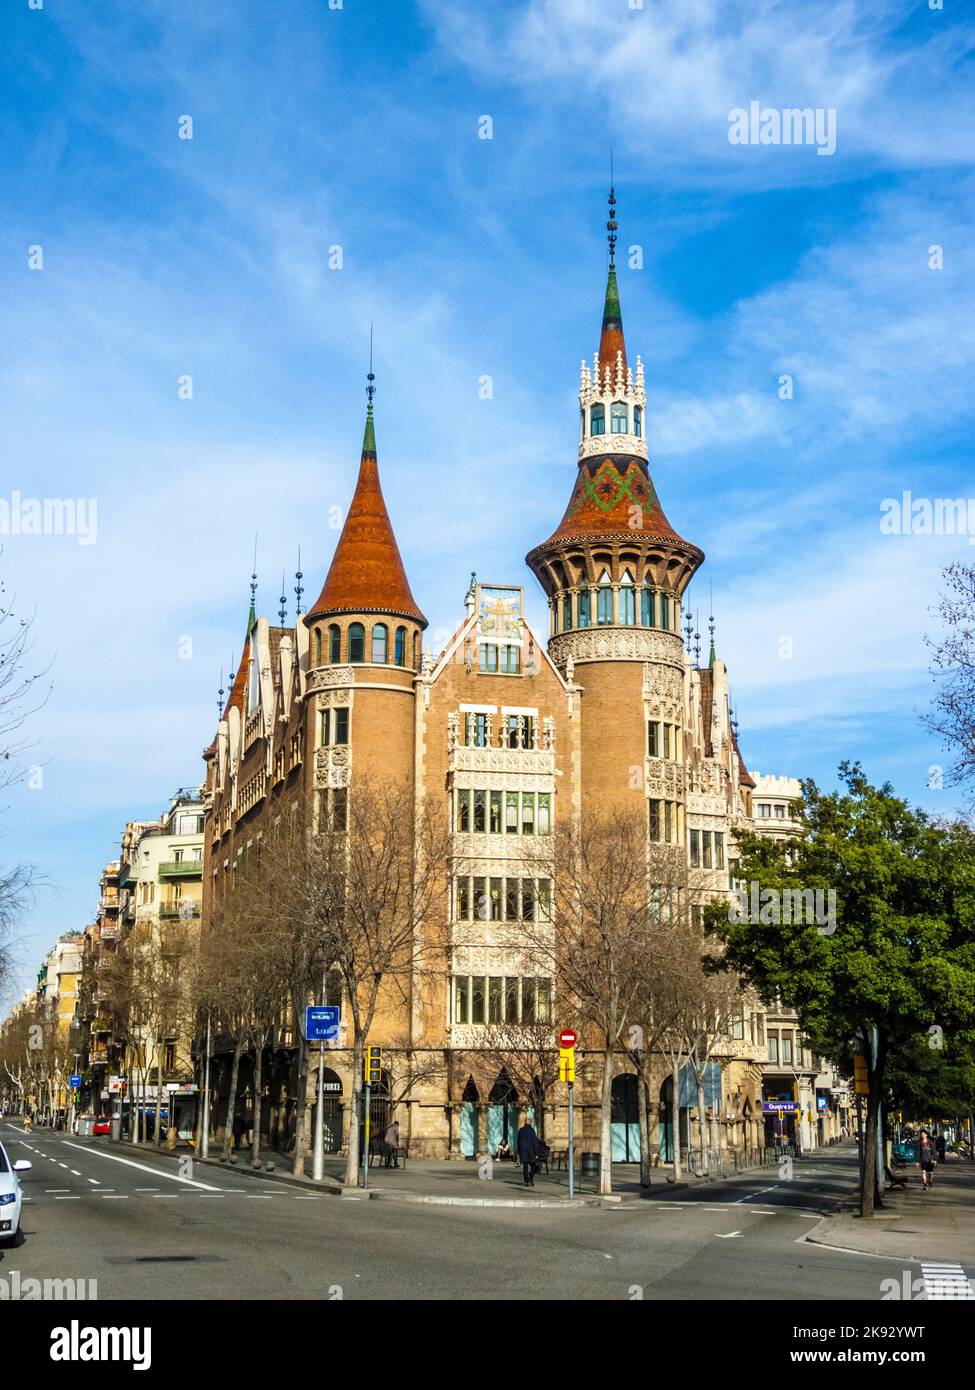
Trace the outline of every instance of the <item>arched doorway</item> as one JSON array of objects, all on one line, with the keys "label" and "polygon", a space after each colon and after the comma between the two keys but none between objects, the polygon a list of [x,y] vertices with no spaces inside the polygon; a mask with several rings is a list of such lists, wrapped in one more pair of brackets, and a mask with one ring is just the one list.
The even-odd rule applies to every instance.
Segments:
[{"label": "arched doorway", "polygon": [[479,1101],[479,1093],[473,1078],[469,1077],[462,1094],[462,1101],[460,1111],[460,1150],[465,1157],[474,1158],[477,1152],[477,1105]]},{"label": "arched doorway", "polygon": [[611,1094],[611,1157],[613,1162],[638,1164],[640,1157],[639,1106],[638,1079],[634,1074],[619,1074],[613,1079]]},{"label": "arched doorway", "polygon": [[487,1152],[493,1155],[504,1137],[512,1149],[517,1149],[518,1115],[518,1097],[506,1071],[502,1068],[488,1098]]},{"label": "arched doorway", "polygon": [[331,1153],[338,1152],[342,1143],[343,1114],[342,1097],[342,1082],[338,1075],[331,1069],[325,1067],[323,1075],[323,1107],[322,1118],[324,1150]]},{"label": "arched doorway", "polygon": [[[670,1163],[674,1162],[674,1142],[672,1118],[673,1083],[672,1075],[668,1075],[661,1086],[659,1096],[659,1121],[658,1125],[660,1137],[659,1152],[661,1162]],[[682,1149],[689,1148],[689,1106],[682,1104],[679,1109],[679,1144]],[[682,1093],[684,1090],[684,1072],[682,1071]]]}]

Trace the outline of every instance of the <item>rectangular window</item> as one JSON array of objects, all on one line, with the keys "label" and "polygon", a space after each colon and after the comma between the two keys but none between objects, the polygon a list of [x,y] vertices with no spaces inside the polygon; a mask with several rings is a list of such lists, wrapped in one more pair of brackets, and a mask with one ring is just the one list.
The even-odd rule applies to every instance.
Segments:
[{"label": "rectangular window", "polygon": [[509,921],[517,921],[519,916],[518,893],[518,879],[508,878],[505,882],[505,918]]},{"label": "rectangular window", "polygon": [[577,603],[577,619],[578,627],[583,628],[591,625],[591,591],[588,589],[584,589],[579,592]]},{"label": "rectangular window", "polygon": [[505,1022],[516,1023],[520,1021],[519,997],[519,981],[517,977],[513,978],[505,978]]},{"label": "rectangular window", "polygon": [[526,1024],[534,1024],[536,1020],[536,983],[533,977],[524,977],[521,982],[522,990],[522,1006],[521,1023]]},{"label": "rectangular window", "polygon": [[496,644],[488,643],[481,643],[479,654],[479,668],[482,672],[491,673],[496,673],[498,669],[498,648]]},{"label": "rectangular window", "polygon": [[566,593],[563,598],[563,631],[567,630],[572,627],[572,601],[571,594]]},{"label": "rectangular window", "polygon": [[333,793],[332,829],[336,832],[343,833],[347,830],[348,820],[348,792],[346,788],[335,788]]},{"label": "rectangular window", "polygon": [[662,724],[663,736],[663,758],[671,761],[674,757],[673,738],[674,727],[668,723]]},{"label": "rectangular window", "polygon": [[535,720],[533,716],[524,716],[521,720],[521,737],[522,741],[521,746],[527,749],[533,749],[535,746]]},{"label": "rectangular window", "polygon": [[457,794],[457,815],[456,824],[458,832],[469,832],[471,827],[471,819],[470,802],[471,794],[470,789],[460,789]]},{"label": "rectangular window", "polygon": [[712,840],[710,832],[705,831],[702,836],[703,844],[703,867],[707,869],[712,868]]},{"label": "rectangular window", "polygon": [[539,911],[542,918],[547,919],[551,919],[551,880],[544,879],[539,881],[537,886],[538,892],[538,897]]},{"label": "rectangular window", "polygon": [[467,1024],[469,1017],[469,982],[467,977],[456,977],[454,993],[454,1024]]},{"label": "rectangular window", "polygon": [[660,725],[655,721],[650,721],[647,726],[648,730],[648,756],[655,758],[660,756]]},{"label": "rectangular window", "polygon": [[535,808],[534,806],[535,798],[533,793],[522,793],[522,834],[534,834],[535,818]]},{"label": "rectangular window", "polygon": [[547,979],[538,979],[537,984],[536,1011],[538,1024],[549,1024],[552,1020],[552,981]]},{"label": "rectangular window", "polygon": [[476,920],[484,921],[489,919],[489,903],[487,878],[477,876],[474,880],[474,911]]},{"label": "rectangular window", "polygon": [[509,834],[517,834],[519,825],[519,794],[515,792],[507,792],[505,802],[505,831]]},{"label": "rectangular window", "polygon": [[502,793],[499,791],[490,791],[490,833],[495,834],[500,834],[502,829]]},{"label": "rectangular window", "polygon": [[321,711],[320,720],[320,742],[321,746],[328,746],[330,742],[330,710],[327,708]]},{"label": "rectangular window", "polygon": [[544,835],[551,833],[551,795],[547,793],[538,793],[538,833]]},{"label": "rectangular window", "polygon": [[488,1021],[492,1024],[502,1023],[503,1005],[503,980],[499,977],[490,977],[488,983]]},{"label": "rectangular window", "polygon": [[662,594],[659,596],[660,614],[660,626],[665,629],[670,629],[670,600],[668,596]]},{"label": "rectangular window", "polygon": [[793,1046],[791,1034],[783,1034],[781,1038],[781,1062],[784,1064],[791,1064],[793,1053]]},{"label": "rectangular window", "polygon": [[470,880],[467,876],[457,879],[456,910],[456,917],[460,920],[468,920],[470,916],[471,897]]},{"label": "rectangular window", "polygon": [[775,818],[785,819],[785,807],[780,804],[776,804],[775,809]]},{"label": "rectangular window", "polygon": [[611,586],[605,585],[597,590],[597,625],[613,625],[613,592]]},{"label": "rectangular window", "polygon": [[513,645],[507,645],[501,648],[501,669],[502,673],[511,674],[516,674],[520,672],[520,647]]},{"label": "rectangular window", "polygon": [[648,802],[648,823],[649,837],[652,842],[660,842],[661,823],[660,801],[652,799]]},{"label": "rectangular window", "polygon": [[691,867],[699,867],[701,862],[700,851],[700,831],[692,829],[690,832],[690,861]]},{"label": "rectangular window", "polygon": [[483,713],[478,713],[471,716],[469,741],[470,746],[481,747],[487,746],[487,715]]},{"label": "rectangular window", "polygon": [[745,1034],[745,1027],[743,1017],[738,1017],[732,1020],[730,1034],[733,1040],[744,1040]]},{"label": "rectangular window", "polygon": [[529,879],[522,879],[522,907],[521,916],[523,921],[533,921],[535,916],[535,893],[533,881]]},{"label": "rectangular window", "polygon": [[502,879],[493,877],[490,881],[490,920],[495,921],[501,920],[502,902]]},{"label": "rectangular window", "polygon": [[507,726],[507,744],[509,748],[516,748],[520,746],[520,722],[518,716],[514,715],[509,715],[506,720]]},{"label": "rectangular window", "polygon": [[769,818],[771,814],[771,806],[767,803],[759,803],[758,809],[761,818]]},{"label": "rectangular window", "polygon": [[777,1064],[779,1060],[779,1040],[776,1034],[770,1033],[767,1040],[768,1054],[770,1062]]},{"label": "rectangular window", "polygon": [[475,833],[484,833],[486,828],[486,792],[482,790],[473,790],[473,829]]},{"label": "rectangular window", "polygon": [[669,801],[663,802],[664,822],[664,839],[665,843],[672,843],[674,839],[674,804]]},{"label": "rectangular window", "polygon": [[621,624],[631,625],[635,623],[635,589],[630,585],[625,584],[620,587],[619,594],[619,603],[620,613],[619,620]]},{"label": "rectangular window", "polygon": [[471,978],[471,1004],[470,1023],[475,1024],[484,1024],[485,1020],[486,996],[486,977],[477,976]]},{"label": "rectangular window", "polygon": [[650,627],[655,625],[655,594],[651,589],[644,587],[641,592],[641,619],[642,625]]},{"label": "rectangular window", "polygon": [[714,832],[714,840],[715,868],[721,870],[725,869],[724,844],[724,836],[722,832]]},{"label": "rectangular window", "polygon": [[345,708],[336,708],[334,712],[334,744],[339,745],[347,745],[349,740],[349,710]]}]

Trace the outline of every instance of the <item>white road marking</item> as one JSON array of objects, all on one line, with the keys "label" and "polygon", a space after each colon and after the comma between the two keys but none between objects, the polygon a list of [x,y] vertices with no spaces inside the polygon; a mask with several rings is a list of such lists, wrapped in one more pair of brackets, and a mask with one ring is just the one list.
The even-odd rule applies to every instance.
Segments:
[{"label": "white road marking", "polygon": [[47,1195],[51,1195],[61,1193],[65,1193],[70,1192],[70,1189],[48,1189],[44,1191],[46,1191]]},{"label": "white road marking", "polygon": [[968,1300],[975,1300],[975,1292],[961,1265],[956,1263],[922,1261],[921,1266],[925,1292],[925,1301]]},{"label": "white road marking", "polygon": [[741,1237],[742,1233],[739,1231],[724,1234],[716,1233],[716,1238],[732,1238]]},{"label": "white road marking", "polygon": [[61,1141],[69,1146],[110,1161],[114,1161],[149,1173],[160,1178],[164,1178],[196,1188],[211,1191],[219,1191],[216,1187],[176,1174],[162,1172],[147,1165],[116,1155],[110,1154],[99,1148],[82,1146],[74,1144],[69,1141]]},{"label": "white road marking", "polygon": [[85,1179],[91,1184],[98,1185],[100,1186],[100,1183],[96,1180],[92,1178]]},{"label": "white road marking", "polygon": [[128,1200],[128,1194],[101,1193],[100,1195],[102,1196],[104,1200]]},{"label": "white road marking", "polygon": [[56,1196],[55,1200],[80,1200],[80,1197],[74,1196]]},{"label": "white road marking", "polygon": [[749,1194],[738,1200],[735,1204],[742,1204],[749,1201],[758,1196],[771,1191],[777,1190],[780,1184],[774,1185]]}]

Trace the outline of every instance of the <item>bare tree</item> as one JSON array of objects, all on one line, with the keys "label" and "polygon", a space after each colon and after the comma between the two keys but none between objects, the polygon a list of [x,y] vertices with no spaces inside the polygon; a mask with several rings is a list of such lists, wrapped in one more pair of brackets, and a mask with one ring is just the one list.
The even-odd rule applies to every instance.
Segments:
[{"label": "bare tree", "polygon": [[938,685],[933,712],[922,721],[943,739],[946,745],[954,750],[955,762],[948,777],[956,784],[963,785],[975,782],[975,566],[956,562],[946,568],[943,575],[948,589],[942,596],[938,612],[946,629],[939,643],[926,639],[933,652],[932,673]]},{"label": "bare tree", "polygon": [[488,1068],[493,1074],[504,1073],[510,1081],[513,1089],[534,1110],[536,1127],[541,1138],[545,1139],[545,1105],[559,1082],[559,1047],[551,1019],[522,1023],[500,1021],[490,1022],[478,1031],[479,1049],[471,1058],[471,1070]]}]

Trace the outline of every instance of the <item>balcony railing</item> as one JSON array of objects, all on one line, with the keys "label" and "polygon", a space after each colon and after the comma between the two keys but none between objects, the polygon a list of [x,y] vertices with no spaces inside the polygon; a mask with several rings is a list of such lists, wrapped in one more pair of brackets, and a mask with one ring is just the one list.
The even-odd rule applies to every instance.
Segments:
[{"label": "balcony railing", "polygon": [[159,916],[161,920],[169,920],[182,919],[191,920],[199,917],[201,909],[199,903],[188,900],[182,900],[174,903],[162,904],[159,909]]},{"label": "balcony railing", "polygon": [[181,860],[165,861],[159,864],[158,872],[161,877],[202,877],[203,864],[202,858],[197,860]]}]

